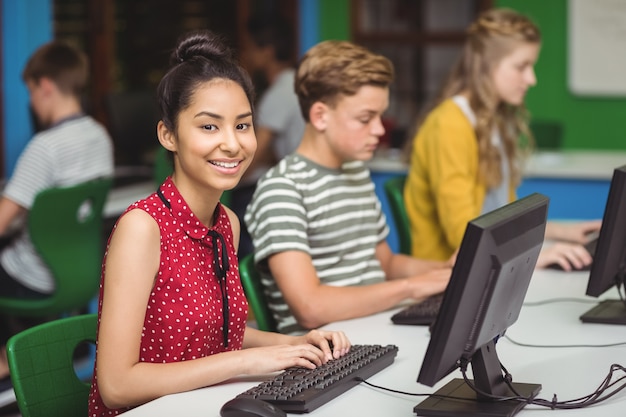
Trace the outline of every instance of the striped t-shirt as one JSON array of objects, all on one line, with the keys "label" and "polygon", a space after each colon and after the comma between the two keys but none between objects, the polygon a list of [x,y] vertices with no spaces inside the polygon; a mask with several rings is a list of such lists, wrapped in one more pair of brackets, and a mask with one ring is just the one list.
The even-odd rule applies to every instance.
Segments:
[{"label": "striped t-shirt", "polygon": [[[293,250],[302,251],[310,255],[319,279],[323,284],[336,286],[365,285],[385,281],[384,272],[375,255],[376,246],[387,237],[389,230],[369,172],[364,163],[360,161],[346,163],[339,169],[330,169],[317,164],[297,154],[292,154],[283,159],[260,180],[252,200],[247,209],[245,220],[255,246],[255,260],[259,267],[270,306],[277,320],[279,330],[285,334],[303,329],[296,322],[267,268],[265,260],[272,254]],[[298,280],[298,270],[293,272],[293,279]]]},{"label": "striped t-shirt", "polygon": [[[100,177],[112,177],[114,172],[113,151],[113,144],[105,128],[88,115],[67,120],[37,134],[30,140],[18,160],[12,176],[3,192],[4,196],[25,208],[30,209],[37,194],[45,189],[61,186],[69,186]],[[51,273],[36,251],[25,227],[19,235],[0,255],[0,261],[3,267],[13,278],[29,288],[42,293],[52,293],[56,287]]]}]

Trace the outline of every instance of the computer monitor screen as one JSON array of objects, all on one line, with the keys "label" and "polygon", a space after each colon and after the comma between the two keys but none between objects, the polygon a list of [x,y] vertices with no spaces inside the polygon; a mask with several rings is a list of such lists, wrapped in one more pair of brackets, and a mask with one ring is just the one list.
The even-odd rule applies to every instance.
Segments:
[{"label": "computer monitor screen", "polygon": [[619,324],[626,324],[626,305],[622,291],[625,285],[626,265],[626,165],[615,169],[613,175],[606,204],[602,223],[590,272],[586,294],[594,297],[598,297],[613,287],[617,287],[621,300],[608,300],[602,301],[592,309],[583,314],[580,318],[583,322],[592,323]]},{"label": "computer monitor screen", "polygon": [[432,328],[430,340],[417,381],[431,387],[458,368],[467,369],[470,364],[474,380],[454,379],[416,406],[413,411],[419,416],[513,415],[526,404],[517,400],[497,401],[495,397],[509,397],[518,395],[530,398],[536,396],[542,386],[536,384],[506,383],[495,348],[497,341],[518,318],[544,239],[549,198],[535,193],[474,219],[468,223],[457,257],[450,281],[445,292],[438,316]]}]

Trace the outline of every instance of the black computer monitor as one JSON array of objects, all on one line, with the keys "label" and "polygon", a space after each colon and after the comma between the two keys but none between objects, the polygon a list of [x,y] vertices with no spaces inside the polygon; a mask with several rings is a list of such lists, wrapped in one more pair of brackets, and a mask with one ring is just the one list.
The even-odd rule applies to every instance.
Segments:
[{"label": "black computer monitor", "polygon": [[525,402],[517,400],[495,400],[495,397],[523,396],[529,398],[535,397],[541,388],[538,384],[506,383],[496,351],[496,342],[518,318],[544,239],[549,198],[535,193],[474,219],[468,223],[451,276],[436,320],[432,328],[430,340],[417,381],[431,387],[458,368],[465,369],[471,364],[473,379],[467,380],[478,389],[474,389],[463,379],[454,379],[416,406],[413,411],[420,416],[511,416],[525,406]]},{"label": "black computer monitor", "polygon": [[626,324],[626,304],[622,291],[625,285],[626,265],[626,165],[614,170],[593,261],[590,272],[586,294],[594,297],[598,297],[613,287],[617,287],[621,300],[608,300],[602,301],[592,309],[583,314],[580,318],[583,322],[592,323],[619,324]]}]

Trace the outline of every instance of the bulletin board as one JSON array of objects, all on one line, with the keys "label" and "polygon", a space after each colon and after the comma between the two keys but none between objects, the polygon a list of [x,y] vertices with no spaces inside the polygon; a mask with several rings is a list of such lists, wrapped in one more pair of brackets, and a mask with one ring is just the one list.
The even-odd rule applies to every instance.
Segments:
[{"label": "bulletin board", "polygon": [[588,96],[607,96],[626,97],[626,0],[568,0],[568,77],[569,89],[573,94]]}]

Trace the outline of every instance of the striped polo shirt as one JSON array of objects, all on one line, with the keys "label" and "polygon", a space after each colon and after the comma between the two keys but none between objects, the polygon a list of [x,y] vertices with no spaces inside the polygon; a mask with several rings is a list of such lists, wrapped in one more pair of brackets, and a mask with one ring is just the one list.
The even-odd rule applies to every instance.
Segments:
[{"label": "striped polo shirt", "polygon": [[[113,149],[112,141],[104,127],[88,115],[66,120],[35,135],[28,143],[18,160],[12,176],[3,191],[3,195],[26,209],[30,209],[37,194],[45,189],[61,186],[69,186],[100,177],[112,177],[114,172]],[[3,267],[13,278],[29,288],[42,293],[52,293],[55,288],[55,282],[50,271],[38,254],[31,241],[27,228],[24,228],[19,235],[0,255],[0,261]]]},{"label": "striped polo shirt", "polygon": [[[295,320],[274,280],[268,272],[265,260],[272,254],[292,250],[303,251],[310,255],[319,279],[323,284],[336,286],[365,285],[385,281],[384,273],[375,255],[376,246],[387,237],[389,230],[368,169],[362,161],[347,162],[339,169],[331,169],[317,164],[297,154],[292,154],[283,159],[260,180],[252,200],[247,209],[245,221],[253,240],[255,251],[255,260],[261,270],[262,280],[280,331],[286,333],[302,330]],[[293,279],[298,279],[298,273],[294,270]]]}]

